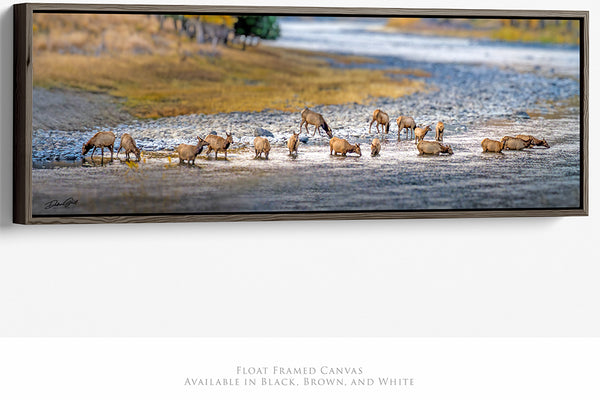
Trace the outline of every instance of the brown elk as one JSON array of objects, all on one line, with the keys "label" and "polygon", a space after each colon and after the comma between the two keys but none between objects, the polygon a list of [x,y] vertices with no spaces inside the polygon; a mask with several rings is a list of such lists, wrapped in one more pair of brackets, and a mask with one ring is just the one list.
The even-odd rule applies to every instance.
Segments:
[{"label": "brown elk", "polygon": [[264,152],[265,156],[265,160],[266,158],[268,161],[269,154],[271,147],[269,142],[267,138],[261,137],[256,137],[253,142],[255,151],[255,159],[257,159],[261,157]]},{"label": "brown elk", "polygon": [[97,148],[101,149],[102,158],[103,160],[104,147],[108,148],[111,152],[111,161],[113,160],[113,156],[115,136],[113,132],[106,131],[102,131],[96,133],[90,140],[83,145],[82,150],[82,155],[84,156],[93,148],[91,156],[92,158]]},{"label": "brown elk", "polygon": [[426,126],[423,128],[424,127],[419,127],[415,128],[414,132],[415,136],[415,143],[416,145],[419,141],[423,140],[427,133],[427,132],[431,131],[431,127],[430,126]]},{"label": "brown elk", "polygon": [[372,141],[371,146],[371,156],[375,156],[379,155],[381,148],[381,143],[379,139],[378,138],[374,138]]},{"label": "brown elk", "polygon": [[292,155],[292,153],[296,153],[297,156],[297,152],[299,143],[299,133],[293,133],[289,138],[287,142],[287,146],[289,151],[289,155]]},{"label": "brown elk", "polygon": [[443,141],[444,125],[444,123],[440,121],[436,123],[436,131],[435,140],[440,142]]},{"label": "brown elk", "polygon": [[176,149],[179,158],[179,162],[187,161],[188,163],[195,164],[195,160],[196,156],[202,152],[204,146],[208,145],[209,143],[197,136],[198,141],[198,145],[182,144],[178,145]]},{"label": "brown elk", "polygon": [[532,146],[542,146],[548,148],[550,147],[545,139],[538,139],[531,135],[526,135],[518,134],[520,135],[516,135],[516,137],[525,141],[530,141]]},{"label": "brown elk", "polygon": [[329,141],[330,147],[330,155],[337,154],[339,153],[344,156],[348,153],[355,153],[361,156],[361,152],[359,144],[352,145],[344,139],[334,137]]},{"label": "brown elk", "polygon": [[501,139],[504,143],[504,149],[513,150],[521,150],[525,148],[528,148],[532,146],[531,141],[532,140],[524,140],[519,138],[507,136],[505,136]]},{"label": "brown elk", "polygon": [[481,143],[482,148],[484,153],[485,152],[490,152],[501,153],[503,148],[504,148],[504,141],[498,141],[487,138],[485,138]]},{"label": "brown elk", "polygon": [[412,139],[416,125],[416,124],[413,118],[408,116],[401,116],[396,120],[398,127],[398,141],[400,141],[400,135],[402,130],[406,128],[406,139],[408,139],[408,134],[410,129],[411,136],[409,137]]},{"label": "brown elk", "polygon": [[129,160],[129,154],[131,153],[135,154],[137,161],[139,161],[141,152],[139,148],[137,147],[135,142],[133,138],[129,134],[125,133],[121,138],[120,145],[116,155],[118,159],[118,157],[121,149],[123,148],[125,152],[126,156],[126,160]]},{"label": "brown elk", "polygon": [[446,146],[436,141],[428,141],[422,140],[416,145],[420,155],[428,154],[429,155],[440,155],[438,154],[443,153],[454,154],[450,145]]},{"label": "brown elk", "polygon": [[227,159],[227,150],[233,142],[233,135],[230,133],[226,133],[226,138],[221,137],[213,134],[209,134],[204,140],[208,143],[207,156],[209,156],[210,152],[214,150],[215,154],[215,160],[217,159],[219,151],[223,151],[225,159]]},{"label": "brown elk", "polygon": [[308,135],[309,132],[308,129],[308,124],[314,125],[315,129],[313,133],[313,137],[318,131],[320,134],[320,128],[324,129],[329,138],[333,138],[332,132],[330,128],[324,119],[322,115],[311,110],[305,107],[301,114],[302,120],[300,126],[300,133],[304,124]]},{"label": "brown elk", "polygon": [[377,133],[379,133],[379,126],[381,125],[382,129],[382,133],[385,126],[385,134],[389,133],[390,122],[389,115],[381,110],[380,109],[376,109],[373,114],[372,119],[369,126],[369,135],[371,132],[371,128],[374,122],[376,125]]}]

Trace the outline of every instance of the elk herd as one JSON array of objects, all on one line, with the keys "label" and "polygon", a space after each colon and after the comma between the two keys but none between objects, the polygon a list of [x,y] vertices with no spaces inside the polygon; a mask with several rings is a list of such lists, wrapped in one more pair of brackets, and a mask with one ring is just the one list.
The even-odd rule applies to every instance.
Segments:
[{"label": "elk herd", "polygon": [[[432,128],[428,125],[417,125],[413,117],[407,116],[401,116],[396,119],[398,130],[398,141],[401,141],[401,134],[405,129],[405,140],[414,139],[419,155],[426,155],[453,154],[452,146],[443,144],[445,124],[439,120],[435,126],[435,136],[434,141],[425,141],[425,137]],[[362,156],[359,143],[350,144],[347,140],[333,136],[331,129],[321,114],[306,108],[301,112],[300,132],[292,134],[287,141],[287,147],[290,155],[298,155],[299,136],[304,126],[309,135],[308,124],[315,126],[313,136],[322,129],[329,138],[329,145],[330,155],[339,155],[346,156],[349,152]],[[206,158],[214,151],[216,160],[220,151],[227,160],[227,150],[233,142],[233,137],[232,133],[226,133],[225,138],[210,133],[204,138],[197,136],[198,143],[194,145],[188,144],[180,144],[175,150],[181,164],[185,161],[193,165],[197,156],[207,147]],[[537,146],[549,147],[546,140],[520,134],[515,136],[504,136],[501,140],[485,139],[480,143],[484,152],[500,153],[504,150],[520,150]],[[82,152],[84,156],[92,149],[92,158],[97,148],[101,150],[102,160],[104,156],[104,148],[110,149],[112,162],[115,137],[113,132],[102,131],[97,133],[83,145]],[[386,135],[390,129],[390,116],[381,109],[376,109],[373,113],[369,126],[369,134],[374,123],[378,134]],[[125,152],[126,160],[130,160],[130,153],[134,154],[139,162],[141,152],[132,136],[126,133],[121,138],[117,158],[122,148]],[[255,138],[253,143],[256,159],[263,158],[268,159],[271,147],[267,138],[259,136]],[[371,141],[371,156],[378,156],[381,151],[381,140],[376,137]]]}]

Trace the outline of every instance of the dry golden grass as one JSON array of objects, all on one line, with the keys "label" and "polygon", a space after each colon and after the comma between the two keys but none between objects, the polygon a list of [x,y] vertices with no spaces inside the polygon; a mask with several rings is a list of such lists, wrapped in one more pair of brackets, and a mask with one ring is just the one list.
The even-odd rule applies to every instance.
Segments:
[{"label": "dry golden grass", "polygon": [[35,19],[33,70],[34,85],[46,87],[66,87],[102,92],[125,99],[125,108],[136,117],[149,118],[195,113],[212,113],[238,111],[260,111],[269,108],[290,111],[320,104],[364,103],[375,97],[398,97],[425,89],[422,82],[396,78],[404,74],[423,75],[420,71],[384,71],[355,68],[339,69],[330,67],[328,58],[343,64],[376,62],[367,58],[281,49],[263,45],[242,51],[238,48],[218,47],[218,54],[212,54],[212,48],[177,35],[169,22],[160,32],[157,19],[145,16],[113,15],[85,15],[76,24],[73,16],[58,15],[58,20],[48,19],[52,14]]},{"label": "dry golden grass", "polygon": [[518,26],[510,26],[510,20],[502,19],[452,19],[451,22],[435,24],[421,18],[390,18],[386,25],[386,29],[393,32],[417,33],[423,35],[430,35],[480,39],[488,39],[515,42],[530,42],[564,44],[580,44],[578,21],[572,21],[572,27],[567,27],[567,21],[549,22],[542,27],[539,20],[521,20]]}]

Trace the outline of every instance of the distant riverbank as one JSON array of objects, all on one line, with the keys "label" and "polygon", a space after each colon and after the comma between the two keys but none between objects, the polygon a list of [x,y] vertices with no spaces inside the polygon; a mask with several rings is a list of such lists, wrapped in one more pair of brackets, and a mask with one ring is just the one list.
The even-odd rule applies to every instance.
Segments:
[{"label": "distant riverbank", "polygon": [[382,29],[387,32],[398,33],[420,34],[427,36],[440,36],[477,39],[486,39],[495,41],[550,44],[571,45],[578,45],[580,41],[579,32],[579,25],[577,21],[543,20],[536,19],[524,20],[498,19],[467,19],[463,18],[438,20],[434,18],[435,24],[431,19],[423,18],[390,18]]}]

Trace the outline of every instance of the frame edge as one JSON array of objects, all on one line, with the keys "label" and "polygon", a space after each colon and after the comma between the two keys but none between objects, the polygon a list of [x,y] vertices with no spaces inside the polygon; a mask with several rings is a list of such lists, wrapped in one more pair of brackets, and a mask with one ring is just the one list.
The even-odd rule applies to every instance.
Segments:
[{"label": "frame edge", "polygon": [[30,160],[31,146],[32,104],[32,63],[31,40],[32,6],[28,4],[14,4],[13,9],[13,32],[14,36],[13,47],[13,223],[26,224],[31,223],[31,164]]},{"label": "frame edge", "polygon": [[583,53],[583,62],[580,79],[581,79],[581,97],[580,101],[582,109],[581,111],[582,119],[582,150],[580,155],[583,159],[582,182],[582,211],[585,216],[589,216],[589,71],[589,48],[589,11],[584,11],[581,16],[582,26],[582,44],[580,49]]}]

